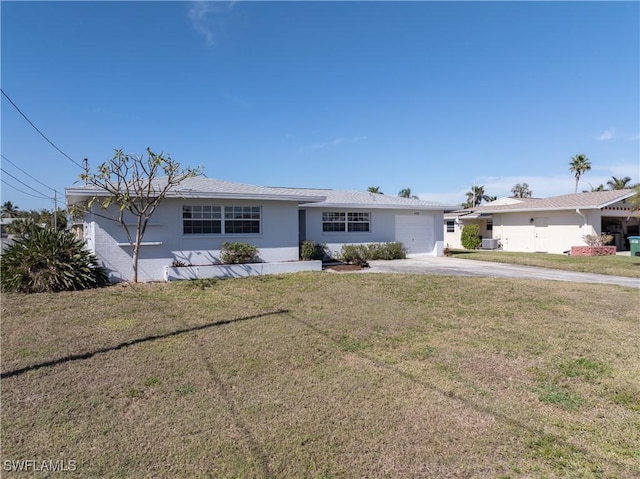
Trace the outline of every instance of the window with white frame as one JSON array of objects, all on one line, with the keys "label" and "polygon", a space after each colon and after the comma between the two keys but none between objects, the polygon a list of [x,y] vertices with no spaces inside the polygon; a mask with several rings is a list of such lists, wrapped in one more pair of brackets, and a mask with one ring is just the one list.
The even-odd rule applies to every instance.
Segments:
[{"label": "window with white frame", "polygon": [[323,232],[370,232],[370,212],[322,212],[322,228]]},{"label": "window with white frame", "polygon": [[259,234],[261,229],[261,208],[256,206],[223,206],[201,205],[184,205],[182,210],[183,224],[183,234],[187,235],[194,234]]},{"label": "window with white frame", "polygon": [[455,221],[453,220],[447,220],[446,223],[446,231],[447,233],[451,233],[455,232]]}]

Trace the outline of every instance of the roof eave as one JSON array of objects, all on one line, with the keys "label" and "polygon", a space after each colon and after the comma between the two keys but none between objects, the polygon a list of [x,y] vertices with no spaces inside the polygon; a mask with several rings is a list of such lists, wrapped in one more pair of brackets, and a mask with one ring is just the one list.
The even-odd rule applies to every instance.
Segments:
[{"label": "roof eave", "polygon": [[[305,202],[317,202],[325,200],[326,196],[317,196],[286,194],[237,193],[206,192],[180,190],[176,191],[168,191],[165,198],[214,199],[258,200],[267,201],[282,201]],[[64,195],[68,198],[74,198],[76,202],[91,198],[95,196],[102,197],[110,196],[109,193],[103,190],[88,190],[84,188],[67,188]]]},{"label": "roof eave", "polygon": [[442,211],[446,209],[445,205],[405,205],[385,204],[363,203],[344,203],[334,202],[330,203],[326,202],[321,202],[317,203],[305,203],[300,205],[301,207],[310,208],[346,208],[369,209],[391,209],[410,210],[433,211]]}]

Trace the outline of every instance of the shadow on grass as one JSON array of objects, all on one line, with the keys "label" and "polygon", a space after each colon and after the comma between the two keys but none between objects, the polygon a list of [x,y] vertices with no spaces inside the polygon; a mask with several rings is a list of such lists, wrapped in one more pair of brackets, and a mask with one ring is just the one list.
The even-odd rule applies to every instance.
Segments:
[{"label": "shadow on grass", "polygon": [[138,344],[176,336],[183,334],[225,325],[238,322],[251,320],[273,315],[288,313],[290,311],[282,309],[255,315],[233,319],[214,322],[188,328],[176,330],[165,334],[153,335],[124,342],[114,346],[99,349],[85,353],[69,355],[58,359],[43,362],[11,371],[3,372],[0,377],[2,379],[18,376],[27,372],[39,369],[58,365],[73,361],[88,359],[100,354],[115,351]]}]

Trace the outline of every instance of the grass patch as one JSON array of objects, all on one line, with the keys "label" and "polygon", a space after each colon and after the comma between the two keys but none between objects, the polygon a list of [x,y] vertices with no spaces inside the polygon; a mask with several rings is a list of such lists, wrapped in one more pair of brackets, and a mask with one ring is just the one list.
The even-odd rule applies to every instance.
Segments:
[{"label": "grass patch", "polygon": [[556,405],[568,410],[575,410],[584,404],[584,400],[580,395],[558,386],[554,384],[548,384],[542,386],[539,391],[539,401],[546,403]]},{"label": "grass patch", "polygon": [[2,294],[0,350],[2,362],[2,460],[75,459],[78,475],[85,477],[201,477],[204,471],[212,477],[523,477],[640,478],[640,335],[637,290],[613,286],[491,278],[395,275],[298,274],[201,282],[116,286],[100,290],[24,296]]},{"label": "grass patch", "polygon": [[629,277],[640,278],[640,257],[616,255],[595,257],[581,257],[556,254],[536,253],[524,253],[497,251],[469,250],[452,250],[452,256],[456,258],[531,266],[571,271],[593,273]]},{"label": "grass patch", "polygon": [[559,366],[560,372],[565,376],[570,378],[575,377],[580,377],[588,381],[592,381],[605,375],[609,372],[609,367],[604,363],[600,361],[586,358],[578,358],[562,362]]}]

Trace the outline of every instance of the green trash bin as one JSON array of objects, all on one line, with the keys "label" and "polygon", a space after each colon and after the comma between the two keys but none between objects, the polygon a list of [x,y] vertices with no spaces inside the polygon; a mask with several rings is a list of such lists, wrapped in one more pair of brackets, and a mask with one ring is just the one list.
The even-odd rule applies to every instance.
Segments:
[{"label": "green trash bin", "polygon": [[640,236],[629,236],[628,239],[629,239],[630,247],[630,252],[631,256],[640,256]]}]

